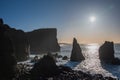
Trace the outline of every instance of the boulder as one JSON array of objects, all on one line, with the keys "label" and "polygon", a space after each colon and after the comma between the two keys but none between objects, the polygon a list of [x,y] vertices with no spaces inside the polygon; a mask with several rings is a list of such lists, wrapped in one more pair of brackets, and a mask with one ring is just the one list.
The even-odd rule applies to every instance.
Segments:
[{"label": "boulder", "polygon": [[45,55],[44,57],[40,59],[37,63],[36,62],[34,66],[31,70],[31,80],[38,80],[40,76],[43,77],[47,77],[45,78],[50,77],[57,75],[59,72],[59,70],[55,62],[55,61],[52,56],[48,55]]},{"label": "boulder", "polygon": [[64,60],[68,60],[68,58],[69,57],[65,56],[61,59]]},{"label": "boulder", "polygon": [[[19,61],[27,60],[29,56],[30,51],[30,47],[28,39],[24,31],[20,30],[17,30],[13,28],[11,28],[6,24],[2,24],[0,27],[2,27],[0,29],[4,31],[4,35],[9,37],[12,43],[15,56],[18,62]],[[3,21],[1,22],[3,23]]]},{"label": "boulder", "polygon": [[30,48],[31,52],[36,53],[51,52],[55,52],[60,51],[60,47],[57,40],[57,29],[55,28],[48,28],[46,29],[39,29],[29,32],[26,33],[30,41],[30,45],[31,47]]},{"label": "boulder", "polygon": [[74,37],[73,42],[73,46],[71,55],[70,60],[73,61],[79,61],[77,62],[84,60],[85,60],[85,58],[82,53],[81,49],[78,43],[77,42],[77,41]]},{"label": "boulder", "polygon": [[39,60],[38,57],[39,56],[35,56],[31,61],[31,62],[35,63]]},{"label": "boulder", "polygon": [[116,64],[120,64],[120,60],[117,58],[115,58],[114,53],[115,55],[114,47],[114,43],[113,42],[105,41],[105,42],[99,49],[99,58],[101,61],[102,62]]}]

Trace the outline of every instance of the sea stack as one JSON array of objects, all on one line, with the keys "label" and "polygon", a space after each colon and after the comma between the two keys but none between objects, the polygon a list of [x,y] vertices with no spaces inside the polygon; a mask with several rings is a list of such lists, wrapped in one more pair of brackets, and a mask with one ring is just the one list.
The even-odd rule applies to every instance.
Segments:
[{"label": "sea stack", "polygon": [[40,54],[38,53],[55,52],[60,51],[60,47],[57,40],[57,29],[55,28],[43,28],[45,29],[40,29],[34,30],[30,32],[28,32],[26,33],[30,41],[30,49],[32,53],[36,53]]},{"label": "sea stack", "polygon": [[71,55],[70,60],[71,61],[75,61],[79,62],[83,60],[85,60],[84,55],[83,57],[82,51],[78,43],[77,42],[77,41],[74,37],[73,42],[73,46]]},{"label": "sea stack", "polygon": [[105,42],[99,49],[99,57],[101,61],[102,62],[114,64],[120,64],[120,60],[117,58],[115,58],[114,53],[115,55],[114,48],[114,43],[113,42],[105,41]]}]

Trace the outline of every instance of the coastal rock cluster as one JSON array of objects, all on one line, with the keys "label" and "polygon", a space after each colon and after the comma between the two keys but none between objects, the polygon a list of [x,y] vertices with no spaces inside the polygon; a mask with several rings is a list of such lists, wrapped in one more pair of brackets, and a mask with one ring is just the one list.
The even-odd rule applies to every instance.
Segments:
[{"label": "coastal rock cluster", "polygon": [[102,62],[116,64],[120,64],[120,60],[117,58],[115,58],[114,53],[115,55],[114,47],[114,43],[113,42],[105,41],[105,42],[99,49],[99,57],[101,61]]},{"label": "coastal rock cluster", "polygon": [[24,71],[28,71],[28,72],[24,72],[24,74],[14,79],[17,80],[19,79],[20,80],[118,80],[115,78],[109,77],[105,77],[100,74],[91,75],[90,73],[85,73],[81,71],[76,71],[71,69],[71,68],[64,66],[58,66],[56,65],[54,60],[52,56],[48,55],[45,55],[44,57],[40,59],[37,63],[35,63],[34,67],[29,71],[28,70],[24,70]]},{"label": "coastal rock cluster", "polygon": [[29,32],[26,33],[27,37],[28,36],[30,43],[30,50],[32,53],[36,53],[51,52],[55,52],[60,51],[60,47],[57,40],[57,29],[55,28],[48,28],[46,29],[40,29]]},{"label": "coastal rock cluster", "polygon": [[75,61],[79,62],[80,61],[85,60],[85,58],[82,53],[82,51],[78,43],[77,42],[77,41],[74,37],[73,42],[73,46],[71,55],[70,59],[71,61]]}]

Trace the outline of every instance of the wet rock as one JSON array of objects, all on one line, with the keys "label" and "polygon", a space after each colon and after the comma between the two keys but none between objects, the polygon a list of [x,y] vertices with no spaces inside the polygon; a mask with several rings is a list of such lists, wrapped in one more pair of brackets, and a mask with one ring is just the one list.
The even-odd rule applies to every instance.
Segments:
[{"label": "wet rock", "polygon": [[65,56],[61,59],[64,60],[68,60],[68,58],[69,57]]},{"label": "wet rock", "polygon": [[63,56],[62,55],[58,55],[57,58],[62,58]]},{"label": "wet rock", "polygon": [[45,29],[39,29],[29,32],[26,33],[30,41],[30,44],[31,48],[30,46],[31,50],[30,48],[31,52],[34,52],[38,53],[49,52],[55,52],[60,51],[60,47],[57,40],[57,29],[55,28],[49,28]]},{"label": "wet rock", "polygon": [[114,48],[114,43],[113,42],[105,41],[105,42],[99,49],[99,57],[101,61],[102,62],[116,64],[120,64],[120,60],[117,58],[115,58],[114,53],[115,55]]},{"label": "wet rock", "polygon": [[80,47],[79,44],[78,44],[76,39],[74,38],[73,42],[73,46],[71,55],[70,60],[73,61],[80,61],[85,60],[84,56],[83,55]]},{"label": "wet rock", "polygon": [[42,58],[36,63],[35,64],[31,71],[31,79],[34,80],[38,80],[40,76],[43,77],[47,77],[45,78],[57,75],[59,72],[58,68],[52,56],[48,55],[46,55]]},{"label": "wet rock", "polygon": [[104,77],[105,80],[120,80],[115,78],[109,77]]},{"label": "wet rock", "polygon": [[100,74],[96,74],[93,76],[93,80],[104,80],[104,77]]},{"label": "wet rock", "polygon": [[[80,71],[73,70],[69,67],[63,66],[58,66],[59,72],[59,74],[54,74],[48,77],[48,76],[39,75],[38,73],[38,76],[34,76],[33,74],[30,75],[22,73],[23,75],[18,77],[18,78],[14,80],[50,80],[48,79],[57,80],[119,80],[117,78],[113,78],[109,76],[110,77],[105,77],[100,74],[93,74],[95,75],[88,73],[87,73]],[[21,69],[24,70],[26,71],[26,69]]]},{"label": "wet rock", "polygon": [[71,72],[73,70],[69,67],[65,66],[60,65],[62,66],[59,66],[59,69],[62,73],[64,71]]},{"label": "wet rock", "polygon": [[39,56],[35,56],[31,61],[31,62],[35,63],[39,60],[38,57]]}]

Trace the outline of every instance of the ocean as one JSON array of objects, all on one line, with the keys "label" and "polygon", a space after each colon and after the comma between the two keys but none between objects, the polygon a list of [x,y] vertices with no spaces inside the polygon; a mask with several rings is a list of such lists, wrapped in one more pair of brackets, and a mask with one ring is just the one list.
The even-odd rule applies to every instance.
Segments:
[{"label": "ocean", "polygon": [[[100,63],[98,50],[101,45],[99,44],[80,44],[80,46],[82,50],[82,52],[85,58],[85,60],[81,62],[74,62],[70,61],[70,59],[72,49],[72,45],[70,44],[60,44],[61,49],[60,52],[56,52],[52,54],[58,53],[58,55],[67,56],[69,59],[67,60],[62,60],[62,58],[58,58],[56,64],[59,65],[63,65],[68,66],[75,70],[80,70],[84,72],[92,74],[92,75],[97,74],[102,74],[104,76],[109,76],[113,77],[118,78],[120,79],[120,65],[114,65],[106,64],[102,64]],[[115,44],[114,47],[115,53],[115,57],[119,58],[120,60],[120,44]],[[33,59],[34,56],[35,56],[37,55],[31,55],[30,54],[30,59],[22,63],[26,63],[31,65],[33,63],[29,63],[31,59]],[[42,57],[44,55],[38,55],[36,56]]]},{"label": "ocean", "polygon": [[[75,62],[68,61],[64,63],[65,65],[70,67],[74,69],[75,70],[81,70],[81,71],[93,74],[102,74],[104,76],[109,76],[116,77],[120,79],[120,65],[114,65],[106,64],[102,64],[100,63],[98,50],[101,45],[99,44],[81,44],[80,46],[82,50],[82,52],[85,58],[85,60],[79,63]],[[70,58],[72,47],[72,45],[70,44],[62,44],[60,45],[61,47],[61,51],[62,52],[58,53],[64,56],[68,56]],[[114,47],[115,53],[115,57],[119,58],[120,60],[120,44],[115,44]]]}]

